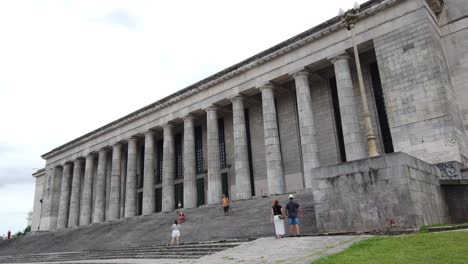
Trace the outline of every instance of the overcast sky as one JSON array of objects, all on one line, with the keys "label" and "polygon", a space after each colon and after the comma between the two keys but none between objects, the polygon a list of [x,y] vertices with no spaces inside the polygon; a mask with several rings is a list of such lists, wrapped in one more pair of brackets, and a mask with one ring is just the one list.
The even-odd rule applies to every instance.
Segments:
[{"label": "overcast sky", "polygon": [[34,195],[34,178],[30,175],[46,163],[40,156],[54,148],[157,100],[274,45],[337,15],[339,8],[347,9],[353,6],[354,0],[296,1],[252,0],[220,1],[191,0],[183,1],[101,1],[93,0],[41,1],[1,0],[0,5],[0,231],[0,236],[10,229],[15,232],[26,227],[27,212],[32,210]]}]

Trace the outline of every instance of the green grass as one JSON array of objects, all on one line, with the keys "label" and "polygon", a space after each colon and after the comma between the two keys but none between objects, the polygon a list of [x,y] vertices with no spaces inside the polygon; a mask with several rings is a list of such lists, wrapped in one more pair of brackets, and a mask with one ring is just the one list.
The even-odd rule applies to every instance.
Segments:
[{"label": "green grass", "polygon": [[468,232],[464,231],[456,232],[430,233],[420,233],[408,235],[389,237],[374,237],[353,245],[346,250],[338,254],[330,256],[314,262],[314,264],[347,263],[345,264],[388,263],[468,263]]}]

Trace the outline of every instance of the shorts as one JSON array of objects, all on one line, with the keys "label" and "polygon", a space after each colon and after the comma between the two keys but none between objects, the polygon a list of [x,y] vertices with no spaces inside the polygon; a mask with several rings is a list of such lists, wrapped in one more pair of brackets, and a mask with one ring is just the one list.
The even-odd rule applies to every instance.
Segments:
[{"label": "shorts", "polygon": [[173,238],[178,237],[180,237],[180,231],[178,230],[173,230],[172,232],[172,236]]},{"label": "shorts", "polygon": [[288,218],[288,224],[291,225],[299,225],[300,221],[299,223],[299,218],[297,217],[293,218]]},{"label": "shorts", "polygon": [[224,206],[226,207],[223,207],[224,212],[227,213],[229,210],[229,206]]}]

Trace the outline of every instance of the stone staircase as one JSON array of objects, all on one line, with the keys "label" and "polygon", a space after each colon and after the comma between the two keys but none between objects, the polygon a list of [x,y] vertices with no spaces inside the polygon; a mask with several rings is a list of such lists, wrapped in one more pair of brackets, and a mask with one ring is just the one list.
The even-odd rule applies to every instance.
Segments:
[{"label": "stone staircase", "polygon": [[[147,216],[143,216],[61,230],[57,230],[24,237],[8,241],[0,241],[0,258],[3,262],[3,256],[27,255],[32,254],[76,252],[94,252],[99,249],[108,252],[120,249],[131,249],[132,254],[141,249],[150,248],[163,250],[170,240],[170,228],[177,216],[176,212],[170,213],[157,213]],[[238,239],[242,240],[261,237],[274,236],[274,226],[271,220],[271,207],[274,199],[278,199],[283,206],[287,201],[287,195],[282,195],[238,201],[231,201],[233,212],[228,216],[224,216],[223,211],[220,205],[189,209],[184,210],[187,220],[181,227],[181,241],[187,246],[199,241],[214,241]],[[303,234],[307,235],[316,234],[315,212],[311,192],[295,193],[296,200],[301,206],[304,212],[301,224]]]},{"label": "stone staircase", "polygon": [[127,259],[196,259],[227,249],[240,245],[245,240],[231,240],[229,241],[216,241],[200,243],[188,243],[177,246],[147,246],[127,248],[103,250],[90,250],[75,252],[47,253],[42,253],[22,255],[2,256],[0,259],[0,263],[22,263],[45,262],[57,262],[86,260]]}]

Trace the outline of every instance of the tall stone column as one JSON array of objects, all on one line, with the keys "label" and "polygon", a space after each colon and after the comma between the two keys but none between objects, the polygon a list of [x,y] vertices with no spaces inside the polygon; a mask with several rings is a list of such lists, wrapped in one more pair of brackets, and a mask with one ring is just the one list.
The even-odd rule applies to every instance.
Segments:
[{"label": "tall stone column", "polygon": [[94,205],[93,219],[93,223],[99,223],[104,221],[105,217],[105,199],[106,201],[105,192],[106,188],[105,187],[106,178],[107,158],[107,149],[100,149],[98,156],[98,160],[97,175],[95,191],[96,190]]},{"label": "tall stone column", "polygon": [[194,126],[193,121],[194,117],[191,115],[189,115],[184,118],[184,134],[183,157],[184,192],[184,200],[183,206],[186,208],[192,208],[197,207],[197,199],[196,176],[195,151]]},{"label": "tall stone column", "polygon": [[83,194],[80,213],[80,225],[87,225],[91,223],[91,219],[92,197],[93,180],[94,164],[94,155],[89,153],[86,157],[85,166],[85,172],[83,188],[82,196]]},{"label": "tall stone column", "polygon": [[51,230],[51,221],[53,217],[52,215],[53,191],[55,170],[55,166],[48,164],[45,170],[45,176],[43,197],[43,204],[41,210],[41,215],[40,230]]},{"label": "tall stone column", "polygon": [[126,190],[125,195],[126,193],[125,202],[125,218],[129,218],[136,215],[136,211],[137,191],[136,192],[137,180],[137,138],[131,137],[128,141],[127,167]]},{"label": "tall stone column", "polygon": [[67,227],[68,223],[69,208],[70,196],[70,188],[71,168],[71,164],[66,162],[63,166],[63,170],[61,188],[59,207],[57,225],[57,229],[62,229]]},{"label": "tall stone column", "polygon": [[305,188],[308,189],[312,188],[313,178],[312,169],[320,166],[318,151],[318,146],[316,138],[316,132],[314,119],[312,109],[312,101],[308,77],[309,73],[305,69],[292,74],[295,80],[297,101],[301,143]]},{"label": "tall stone column", "polygon": [[164,139],[163,144],[163,164],[162,187],[162,212],[169,212],[174,210],[174,187],[175,165],[175,153],[174,148],[173,127],[170,123],[163,126],[164,131],[163,135]]},{"label": "tall stone column", "polygon": [[208,177],[207,181],[208,187],[208,191],[207,200],[208,204],[217,204],[221,202],[222,197],[222,183],[220,171],[219,142],[218,120],[217,113],[217,107],[211,106],[206,109],[207,115],[207,144],[208,164],[207,162],[208,170]]},{"label": "tall stone column", "polygon": [[361,129],[360,122],[361,119],[359,115],[355,92],[353,86],[349,64],[350,57],[346,54],[335,57],[331,61],[334,65],[336,80],[338,97],[342,124],[343,134],[346,156],[346,160],[349,161],[365,158],[366,156],[366,150]]},{"label": "tall stone column", "polygon": [[74,161],[73,175],[72,178],[72,183],[70,203],[69,216],[68,223],[68,227],[78,226],[79,222],[79,215],[81,195],[81,190],[82,164],[83,162],[81,158],[79,158]]},{"label": "tall stone column", "polygon": [[121,189],[120,185],[121,169],[121,143],[117,143],[113,145],[112,158],[111,182],[110,190],[109,221],[119,219],[120,213],[120,195]]},{"label": "tall stone column", "polygon": [[236,183],[236,199],[247,199],[251,198],[251,191],[250,172],[248,156],[247,134],[245,117],[244,104],[244,100],[242,96],[237,96],[232,98],[233,114],[233,124],[234,146],[235,171]]},{"label": "tall stone column", "polygon": [[263,112],[264,132],[265,148],[267,171],[268,190],[270,194],[281,194],[286,192],[284,173],[283,169],[278,126],[276,109],[273,88],[274,88],[273,84],[267,84],[259,88],[262,95],[262,106]]},{"label": "tall stone column", "polygon": [[154,135],[154,131],[150,130],[145,133],[145,148],[144,163],[143,196],[143,209],[142,211],[143,215],[149,215],[155,212],[155,200],[154,177],[154,152],[155,148]]}]

